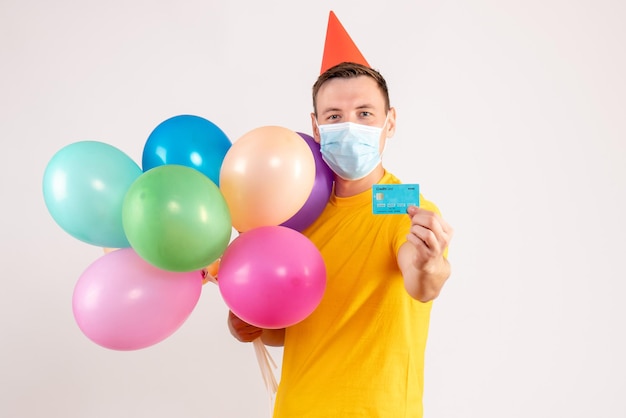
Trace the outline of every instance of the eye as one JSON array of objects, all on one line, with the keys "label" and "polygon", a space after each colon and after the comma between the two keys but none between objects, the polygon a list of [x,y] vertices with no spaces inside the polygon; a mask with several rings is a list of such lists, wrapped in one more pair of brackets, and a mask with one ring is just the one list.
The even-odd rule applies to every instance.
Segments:
[{"label": "eye", "polygon": [[335,114],[333,114],[329,116],[328,115],[327,120],[337,120],[339,119],[339,115]]},{"label": "eye", "polygon": [[367,117],[372,116],[371,112],[367,111],[362,111],[360,114],[361,117]]}]

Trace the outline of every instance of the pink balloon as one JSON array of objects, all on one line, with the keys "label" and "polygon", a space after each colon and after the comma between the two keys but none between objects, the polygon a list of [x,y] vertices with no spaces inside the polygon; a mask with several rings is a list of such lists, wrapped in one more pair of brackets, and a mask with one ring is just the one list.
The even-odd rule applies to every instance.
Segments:
[{"label": "pink balloon", "polygon": [[202,271],[180,273],[165,271],[155,267],[145,261],[131,248],[124,248],[106,254],[95,261],[83,272],[75,286],[73,297],[73,311],[76,322],[83,333],[95,343],[109,349],[120,350],[136,350],[156,344],[171,335],[184,323],[195,307],[200,297],[202,286]]},{"label": "pink balloon", "polygon": [[301,321],[311,314],[321,301],[326,285],[326,269],[321,254],[312,242],[298,231],[282,226],[262,226],[242,233],[227,247],[220,264],[218,285],[224,301],[235,314],[248,323],[264,328],[273,329],[288,327]]}]

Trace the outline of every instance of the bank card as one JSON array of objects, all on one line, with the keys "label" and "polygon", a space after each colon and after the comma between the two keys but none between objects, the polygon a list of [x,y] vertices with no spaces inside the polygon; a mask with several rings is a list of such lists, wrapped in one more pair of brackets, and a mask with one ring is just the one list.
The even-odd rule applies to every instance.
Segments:
[{"label": "bank card", "polygon": [[372,190],[372,202],[373,214],[406,214],[408,206],[419,206],[419,184],[375,184]]}]

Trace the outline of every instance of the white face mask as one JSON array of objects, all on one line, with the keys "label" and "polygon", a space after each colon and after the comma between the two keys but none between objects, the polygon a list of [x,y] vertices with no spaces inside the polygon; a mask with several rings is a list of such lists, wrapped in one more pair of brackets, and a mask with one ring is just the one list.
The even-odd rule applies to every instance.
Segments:
[{"label": "white face mask", "polygon": [[357,180],[365,177],[373,171],[381,161],[381,155],[379,151],[381,134],[387,122],[386,118],[383,127],[376,127],[349,122],[332,124],[318,125],[321,142],[321,153],[324,160],[334,173],[347,180]]}]

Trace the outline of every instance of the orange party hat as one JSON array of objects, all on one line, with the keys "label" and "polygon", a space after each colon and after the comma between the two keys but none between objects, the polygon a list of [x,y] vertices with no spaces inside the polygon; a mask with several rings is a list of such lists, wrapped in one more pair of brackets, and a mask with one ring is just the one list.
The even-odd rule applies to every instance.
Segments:
[{"label": "orange party hat", "polygon": [[338,19],[333,11],[330,11],[324,49],[320,74],[324,72],[333,66],[343,62],[355,62],[369,67],[368,63],[359,50],[343,26]]}]

